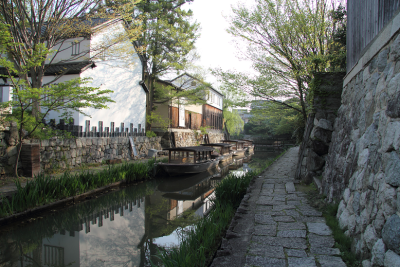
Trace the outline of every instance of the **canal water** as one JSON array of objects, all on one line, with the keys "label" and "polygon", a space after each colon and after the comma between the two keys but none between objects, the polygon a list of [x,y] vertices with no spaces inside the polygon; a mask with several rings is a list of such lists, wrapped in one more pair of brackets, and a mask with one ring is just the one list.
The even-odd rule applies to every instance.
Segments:
[{"label": "canal water", "polygon": [[13,227],[0,228],[0,266],[17,266],[21,267],[32,266],[69,266],[73,267],[84,266],[150,266],[150,259],[157,264],[158,260],[156,256],[158,248],[176,246],[186,230],[191,227],[196,219],[207,215],[210,210],[214,193],[214,188],[223,178],[226,173],[231,172],[239,175],[252,169],[260,168],[267,160],[275,157],[277,153],[256,152],[252,157],[251,161],[240,166],[235,170],[230,170],[226,167],[222,169],[223,175],[213,172],[209,172],[188,177],[170,178],[159,179],[116,190],[81,203],[59,210],[54,210],[45,215],[25,224],[19,224]]}]

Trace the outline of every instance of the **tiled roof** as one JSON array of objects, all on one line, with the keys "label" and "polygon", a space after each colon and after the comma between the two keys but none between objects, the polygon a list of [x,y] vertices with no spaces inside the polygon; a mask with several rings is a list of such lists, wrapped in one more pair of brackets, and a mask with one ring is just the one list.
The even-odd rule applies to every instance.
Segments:
[{"label": "tiled roof", "polygon": [[[67,63],[53,64],[49,65],[45,70],[45,76],[53,76],[61,74],[78,74],[90,67],[95,67],[94,63],[90,61],[82,61],[80,62]],[[7,75],[6,69],[4,67],[0,67],[0,74],[5,75]]]}]

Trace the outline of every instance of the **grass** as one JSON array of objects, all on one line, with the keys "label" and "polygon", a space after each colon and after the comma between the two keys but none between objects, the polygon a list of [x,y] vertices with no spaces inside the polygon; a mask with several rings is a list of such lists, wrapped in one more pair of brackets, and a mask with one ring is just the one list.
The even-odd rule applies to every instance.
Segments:
[{"label": "grass", "polygon": [[239,206],[243,197],[246,193],[248,187],[251,181],[278,158],[284,154],[284,152],[274,159],[266,161],[261,168],[256,171],[249,172],[242,176],[228,175],[215,189],[214,209],[205,217],[196,222],[193,227],[188,229],[182,241],[178,247],[168,248],[161,248],[157,257],[157,262],[151,262],[152,266],[162,265],[167,267],[178,266],[184,267],[187,266],[208,266],[212,261],[214,253],[218,248],[221,240],[230,224],[238,206]]},{"label": "grass", "polygon": [[323,212],[323,216],[325,217],[327,225],[331,228],[335,242],[335,247],[341,251],[341,256],[346,265],[350,267],[356,267],[361,266],[355,254],[351,250],[351,246],[352,242],[351,238],[345,235],[343,231],[339,226],[338,220],[336,218],[338,208],[338,204],[329,204],[324,208]]},{"label": "grass", "polygon": [[119,181],[124,180],[128,183],[145,180],[151,178],[155,173],[155,160],[149,160],[148,162],[142,163],[127,163],[117,166],[108,166],[108,168],[98,172],[94,173],[88,170],[75,174],[65,172],[63,175],[56,179],[48,175],[42,174],[27,182],[25,187],[22,187],[20,181],[16,179],[17,192],[9,199],[3,198],[0,207],[0,218],[38,206],[50,203],[60,199],[81,194],[88,191]]},{"label": "grass", "polygon": [[[228,175],[215,189],[215,193],[216,197],[214,201],[214,209],[210,212],[208,216],[197,221],[194,226],[188,229],[183,240],[178,247],[174,247],[169,249],[162,248],[157,257],[162,265],[167,267],[172,266],[207,266],[210,262],[214,253],[218,248],[220,242],[226,230],[229,226],[234,215],[248,187],[250,182],[258,173],[251,172],[239,177]],[[152,263],[153,267],[156,264]]]}]

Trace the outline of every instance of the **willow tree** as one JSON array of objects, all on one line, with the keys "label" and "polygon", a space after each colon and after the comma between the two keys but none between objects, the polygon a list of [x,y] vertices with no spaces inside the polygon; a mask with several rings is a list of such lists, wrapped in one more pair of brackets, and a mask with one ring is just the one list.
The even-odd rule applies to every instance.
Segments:
[{"label": "willow tree", "polygon": [[[314,72],[325,71],[329,69],[330,64],[328,47],[331,41],[334,28],[334,22],[331,11],[336,9],[334,2],[330,3],[326,0],[256,0],[256,5],[251,8],[241,5],[233,8],[233,15],[230,19],[229,33],[243,41],[247,44],[247,49],[244,54],[246,58],[251,60],[256,74],[252,76],[246,74],[218,69],[213,71],[231,90],[244,91],[259,99],[268,100],[300,112],[305,122],[308,108],[307,99],[310,89],[310,85]],[[298,105],[293,105],[281,100],[292,98],[298,99]]]}]

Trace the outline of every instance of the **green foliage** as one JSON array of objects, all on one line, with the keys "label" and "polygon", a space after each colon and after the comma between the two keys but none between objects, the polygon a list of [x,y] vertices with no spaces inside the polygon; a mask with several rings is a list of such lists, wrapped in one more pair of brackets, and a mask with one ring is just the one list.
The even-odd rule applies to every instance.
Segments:
[{"label": "green foliage", "polygon": [[[36,86],[27,79],[29,72],[33,69],[42,66],[49,52],[44,43],[39,43],[24,56],[24,64],[15,64],[16,58],[4,57],[0,57],[0,65],[6,68],[7,75],[0,75],[11,80],[13,100],[1,103],[0,107],[4,110],[11,109],[16,110],[10,114],[10,119],[17,122],[19,126],[19,137],[18,144],[22,143],[22,139],[26,136],[30,136],[44,125],[42,123],[51,110],[61,113],[61,116],[68,119],[72,111],[76,111],[87,116],[91,115],[84,112],[84,108],[89,108],[100,109],[107,108],[107,103],[114,102],[108,95],[114,91],[108,90],[99,90],[99,88],[87,86],[90,81],[88,78],[82,79],[78,78],[56,84],[50,84],[46,86]],[[10,54],[21,45],[12,41],[12,36],[7,25],[0,25],[0,54]],[[18,166],[19,150],[14,170],[17,177]],[[28,130],[26,135],[21,134],[23,129]],[[32,119],[31,113],[36,118]]]},{"label": "green foliage", "polygon": [[153,111],[146,115],[146,122],[151,125],[155,125],[160,128],[164,130],[167,130],[170,124],[170,120],[168,119],[164,119],[160,114]]},{"label": "green foliage", "polygon": [[[233,8],[233,15],[230,19],[229,33],[247,43],[246,57],[252,61],[255,75],[233,71],[224,71],[220,69],[213,70],[214,74],[219,77],[225,94],[229,93],[242,101],[244,105],[248,104],[249,97],[243,96],[243,92],[257,98],[270,101],[299,113],[305,122],[309,110],[307,99],[310,89],[310,83],[314,73],[337,69],[336,65],[340,64],[344,46],[336,46],[335,37],[338,33],[343,33],[343,18],[340,7],[335,9],[336,2],[328,5],[326,0],[256,0],[256,5],[250,7],[240,4]],[[281,99],[296,99],[296,101],[288,103]],[[343,42],[343,34],[339,39]]]},{"label": "green foliage", "polygon": [[166,85],[160,82],[156,82],[154,85],[154,104],[161,104],[168,103],[172,101],[176,104],[184,104],[186,105],[199,104],[201,105],[206,103],[206,97],[208,93],[209,89],[208,88],[210,85],[204,82],[198,82],[196,87],[190,87],[190,89],[185,89],[192,80],[191,78],[186,80],[180,80],[178,88],[170,85]]},{"label": "green foliage", "polygon": [[335,242],[335,247],[340,249],[340,253],[343,260],[347,266],[356,267],[361,266],[355,254],[351,250],[352,239],[344,234],[343,230],[340,227],[338,221],[336,217],[338,206],[338,204],[330,204],[324,209],[323,216],[325,217],[327,225],[329,226],[332,231]]},{"label": "green foliage", "polygon": [[223,180],[215,189],[216,197],[214,201],[214,207],[207,217],[200,220],[187,230],[181,243],[178,248],[166,249],[162,249],[159,253],[158,257],[162,262],[164,266],[207,266],[214,252],[218,247],[219,241],[228,227],[236,210],[239,205],[241,200],[245,194],[250,181],[257,175],[251,172],[241,177],[230,175]]},{"label": "green foliage", "polygon": [[140,42],[145,48],[144,54],[147,60],[147,68],[153,77],[157,77],[172,70],[183,70],[190,61],[191,54],[190,53],[194,48],[194,44],[198,37],[199,25],[197,22],[191,23],[192,11],[181,8],[185,3],[190,1],[184,0],[157,0],[155,1],[143,1],[137,4],[137,11],[143,18],[143,33],[140,38]]},{"label": "green foliage", "polygon": [[53,202],[60,199],[81,194],[88,191],[119,181],[124,180],[129,183],[145,180],[150,178],[154,172],[155,164],[155,160],[150,160],[145,163],[136,163],[130,164],[126,163],[119,166],[110,166],[106,169],[96,173],[85,171],[74,175],[66,172],[60,177],[56,179],[50,176],[42,174],[38,176],[33,180],[27,182],[26,186],[22,187],[18,179],[15,181],[17,188],[17,192],[9,199],[3,198],[0,207],[0,216],[3,217],[35,207]]},{"label": "green foliage", "polygon": [[200,129],[202,135],[204,135],[208,133],[208,131],[207,130],[211,127],[207,126],[201,126]]},{"label": "green foliage", "polygon": [[146,131],[146,137],[152,138],[150,137],[156,137],[157,135],[155,132],[151,131]]},{"label": "green foliage", "polygon": [[[303,124],[302,118],[300,114],[294,110],[278,103],[274,102],[264,101],[266,102],[258,102],[256,107],[254,107],[251,111],[252,116],[248,124],[245,125],[246,133],[251,134],[261,134],[271,136],[276,135],[289,134],[293,134],[297,128],[302,126]],[[289,99],[283,102],[293,106],[298,107],[298,103],[296,99]]]},{"label": "green foliage", "polygon": [[[193,15],[192,10],[181,8],[187,2],[191,2],[191,0],[156,0],[154,1],[142,1],[137,4],[137,8],[134,13],[141,17],[144,20],[142,25],[143,33],[138,40],[143,49],[142,54],[146,64],[148,75],[146,78],[149,90],[149,101],[147,109],[147,113],[151,113],[155,108],[155,104],[160,103],[165,103],[171,99],[184,98],[186,93],[173,91],[166,88],[157,88],[157,79],[165,74],[186,69],[197,56],[194,52],[195,42],[199,36],[199,24],[191,21]],[[146,128],[150,129],[151,125],[148,123]]]},{"label": "green foliage", "polygon": [[236,110],[230,111],[226,108],[224,108],[223,111],[223,115],[226,125],[228,131],[230,135],[238,135],[244,128],[244,122],[239,115],[238,111]]},{"label": "green foliage", "polygon": [[330,15],[332,19],[333,23],[333,30],[332,34],[331,39],[328,46],[328,52],[327,56],[330,63],[329,71],[346,71],[346,49],[347,13],[345,7],[339,5],[335,10],[331,10]]},{"label": "green foliage", "polygon": [[246,192],[250,182],[284,153],[283,153],[276,158],[260,164],[263,167],[254,172],[249,172],[241,176],[229,175],[221,181],[215,189],[216,198],[212,201],[214,205],[208,216],[201,219],[192,227],[188,229],[184,236],[182,241],[178,247],[167,249],[162,248],[159,252],[158,258],[160,259],[164,266],[208,266],[226,230],[229,226],[238,206]]}]

